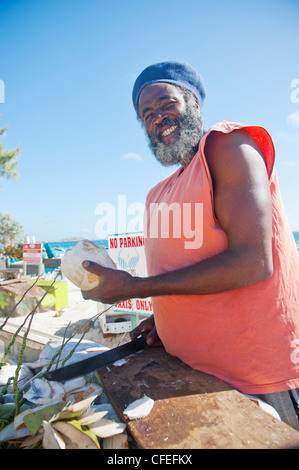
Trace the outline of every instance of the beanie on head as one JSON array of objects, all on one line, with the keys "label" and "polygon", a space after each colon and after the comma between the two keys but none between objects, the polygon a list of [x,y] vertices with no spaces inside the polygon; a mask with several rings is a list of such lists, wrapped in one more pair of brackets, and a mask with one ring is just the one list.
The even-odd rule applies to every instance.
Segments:
[{"label": "beanie on head", "polygon": [[206,94],[205,86],[201,77],[193,67],[185,63],[173,61],[169,61],[167,62],[163,62],[151,65],[143,70],[136,80],[133,88],[132,97],[134,106],[137,114],[139,114],[138,109],[138,105],[141,92],[145,86],[158,82],[164,82],[179,86],[192,92],[195,96],[202,108]]}]

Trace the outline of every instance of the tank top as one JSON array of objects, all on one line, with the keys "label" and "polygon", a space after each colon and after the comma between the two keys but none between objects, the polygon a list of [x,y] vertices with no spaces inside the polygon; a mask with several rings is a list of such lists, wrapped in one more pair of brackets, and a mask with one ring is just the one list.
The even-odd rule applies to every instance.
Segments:
[{"label": "tank top", "polygon": [[[187,266],[218,254],[226,249],[228,245],[226,234],[215,217],[213,201],[213,185],[205,154],[205,142],[211,131],[226,133],[243,128],[254,138],[262,150],[266,163],[272,200],[272,244],[274,272],[271,278],[246,287],[209,295],[159,296],[152,298],[157,331],[167,351],[195,369],[215,376],[244,393],[262,394],[276,392],[299,387],[299,304],[298,299],[299,273],[298,252],[294,237],[284,211],[276,171],[274,167],[275,152],[271,137],[264,128],[223,121],[211,127],[200,143],[197,153],[184,171],[180,168],[151,189],[146,200],[144,225],[145,233],[144,242],[148,274],[152,276]],[[169,228],[165,224],[162,207],[169,211]],[[200,220],[203,227],[196,227],[196,220]]]}]

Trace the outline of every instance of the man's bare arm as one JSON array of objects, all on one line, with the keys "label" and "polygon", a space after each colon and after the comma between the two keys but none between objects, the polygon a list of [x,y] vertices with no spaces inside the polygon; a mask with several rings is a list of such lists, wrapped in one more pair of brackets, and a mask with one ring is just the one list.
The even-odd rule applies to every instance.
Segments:
[{"label": "man's bare arm", "polygon": [[133,277],[123,271],[117,271],[101,267],[92,263],[86,269],[100,276],[102,281],[97,288],[83,294],[84,298],[90,298],[106,303],[113,303],[135,297],[141,298],[165,295],[201,295],[217,293],[250,285],[268,279],[273,273],[271,236],[272,232],[272,206],[269,185],[265,163],[259,149],[246,131],[239,130],[226,135],[219,132],[212,132],[207,140],[205,152],[213,180],[214,192],[215,215],[228,238],[228,246],[226,250],[212,257],[187,267],[147,278]]}]

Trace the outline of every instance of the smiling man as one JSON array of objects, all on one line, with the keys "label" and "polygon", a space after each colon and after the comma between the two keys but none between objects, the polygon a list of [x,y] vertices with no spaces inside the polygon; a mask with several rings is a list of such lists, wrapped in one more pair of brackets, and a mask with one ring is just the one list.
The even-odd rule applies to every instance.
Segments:
[{"label": "smiling man", "polygon": [[[179,163],[184,167],[188,165],[197,151],[199,142],[204,134],[204,128],[201,115],[198,111],[198,103],[194,99],[194,95],[186,91],[182,93],[181,89],[167,83],[161,83],[146,87],[140,99],[140,107],[142,120],[145,124],[148,133],[149,145],[157,159],[165,166],[173,165]],[[155,116],[157,108],[159,115],[157,120]]]},{"label": "smiling man", "polygon": [[[299,361],[294,360],[294,347],[299,339],[298,290],[299,285],[298,254],[293,235],[284,212],[274,165],[275,153],[271,138],[264,128],[225,121],[213,126],[205,133],[201,115],[205,97],[205,88],[199,74],[189,65],[178,62],[164,62],[147,67],[136,80],[133,91],[133,101],[136,112],[143,125],[156,158],[164,165],[180,164],[179,168],[149,191],[146,202],[145,221],[145,245],[148,273],[146,278],[132,277],[126,272],[106,269],[92,263],[84,263],[85,269],[102,277],[100,286],[83,296],[106,303],[114,303],[125,299],[152,297],[154,316],[139,325],[132,335],[147,334],[148,345],[161,341],[168,352],[196,369],[218,377],[243,393],[259,395],[277,408],[283,420],[298,428],[298,422],[291,400],[290,390],[299,388]],[[201,229],[203,242],[198,246],[188,245],[184,229],[186,223],[195,225],[196,211],[191,209],[200,203],[203,209]],[[174,219],[168,210],[170,232],[166,236],[155,229],[152,237],[152,223],[160,224],[154,212],[161,206],[179,208],[181,217]]]}]

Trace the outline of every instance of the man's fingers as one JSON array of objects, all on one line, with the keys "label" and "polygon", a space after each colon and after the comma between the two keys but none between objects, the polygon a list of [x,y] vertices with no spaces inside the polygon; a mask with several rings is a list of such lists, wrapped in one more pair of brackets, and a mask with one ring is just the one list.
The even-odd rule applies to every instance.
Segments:
[{"label": "man's fingers", "polygon": [[82,291],[81,289],[82,296],[84,300],[89,300],[91,297],[89,293],[89,291]]},{"label": "man's fingers", "polygon": [[147,337],[147,343],[149,346],[153,345],[158,346],[162,345],[162,343],[157,333],[155,325]]},{"label": "man's fingers", "polygon": [[91,261],[85,260],[84,260],[82,264],[82,265],[84,268],[86,270],[91,273],[99,275],[103,273],[104,268],[100,265]]},{"label": "man's fingers", "polygon": [[136,338],[141,334],[146,332],[146,329],[140,325],[137,326],[137,327],[133,329],[130,333],[131,338],[134,339]]}]

